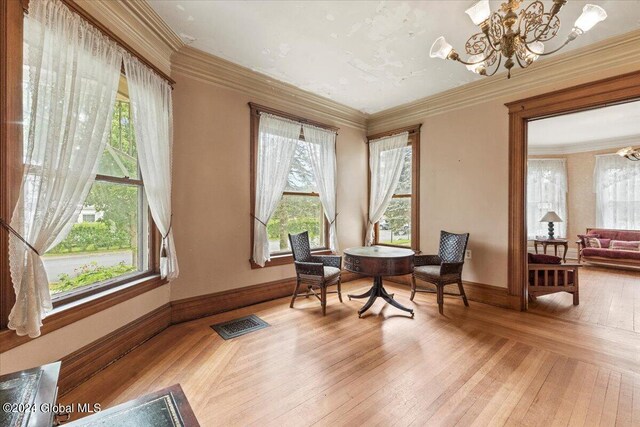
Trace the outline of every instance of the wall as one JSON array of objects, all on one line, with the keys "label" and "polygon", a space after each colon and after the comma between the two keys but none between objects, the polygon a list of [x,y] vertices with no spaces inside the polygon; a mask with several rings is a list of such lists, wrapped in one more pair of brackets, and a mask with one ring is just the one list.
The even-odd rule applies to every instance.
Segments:
[{"label": "wall", "polygon": [[[272,101],[262,101],[256,97],[199,80],[174,72],[178,90],[174,94],[174,147],[173,174],[174,231],[180,266],[180,277],[171,284],[171,300],[232,289],[295,276],[292,265],[252,269],[249,262],[251,254],[250,229],[250,114],[248,102],[256,102],[294,114],[298,113],[295,109],[283,107]],[[337,168],[338,172],[337,221],[339,241],[342,248],[362,244],[366,212],[367,168],[365,131],[341,125],[337,141]],[[306,118],[332,124],[327,121],[307,114]]]}]

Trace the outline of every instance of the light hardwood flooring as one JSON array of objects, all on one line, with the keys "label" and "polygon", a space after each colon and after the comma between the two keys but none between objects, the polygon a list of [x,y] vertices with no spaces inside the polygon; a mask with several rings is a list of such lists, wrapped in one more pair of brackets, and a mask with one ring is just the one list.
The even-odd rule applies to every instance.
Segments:
[{"label": "light hardwood flooring", "polygon": [[572,306],[572,296],[567,293],[557,293],[538,298],[535,302],[531,303],[529,308],[531,312],[557,317],[563,319],[601,325],[640,333],[640,271],[585,266],[580,269],[580,305]]},{"label": "light hardwood flooring", "polygon": [[[439,316],[434,294],[417,294],[415,303],[409,302],[407,287],[385,283],[401,303],[416,308],[414,320],[379,300],[362,320],[355,314],[363,300],[339,302],[336,295],[330,296],[326,316],[322,318],[318,301],[297,299],[295,309],[290,309],[286,298],[170,327],[60,399],[63,403],[96,401],[107,407],[180,382],[202,426],[253,425],[257,426],[414,425],[616,425],[625,426],[640,425],[640,334],[595,323],[567,321],[545,315],[523,313],[475,303],[466,309],[458,299],[445,299],[445,316]],[[232,340],[223,341],[208,325],[253,313],[257,314],[272,326]],[[370,286],[368,281],[360,280],[344,284],[345,292],[363,291]],[[589,304],[588,292],[583,304]]]}]

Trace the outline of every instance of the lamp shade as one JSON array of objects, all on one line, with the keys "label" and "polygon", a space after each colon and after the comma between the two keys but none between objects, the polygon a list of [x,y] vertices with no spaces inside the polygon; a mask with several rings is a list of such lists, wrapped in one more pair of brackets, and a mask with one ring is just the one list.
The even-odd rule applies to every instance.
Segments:
[{"label": "lamp shade", "polygon": [[453,47],[447,42],[443,36],[440,36],[433,44],[430,53],[430,57],[435,58],[447,59],[448,56],[453,49]]},{"label": "lamp shade", "polygon": [[563,222],[563,220],[559,217],[555,211],[548,211],[543,217],[540,221],[541,222]]},{"label": "lamp shade", "polygon": [[471,18],[472,22],[476,25],[480,24],[489,18],[491,13],[490,9],[489,0],[480,0],[471,7],[464,12]]},{"label": "lamp shade", "polygon": [[582,14],[579,17],[575,22],[574,27],[577,28],[583,32],[585,32],[589,30],[598,23],[606,19],[607,17],[606,11],[601,7],[596,5],[588,4],[584,6]]}]

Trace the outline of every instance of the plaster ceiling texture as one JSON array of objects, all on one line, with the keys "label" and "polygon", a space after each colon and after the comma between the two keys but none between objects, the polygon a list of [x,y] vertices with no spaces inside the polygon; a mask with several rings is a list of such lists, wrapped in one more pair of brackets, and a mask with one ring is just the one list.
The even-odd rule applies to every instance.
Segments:
[{"label": "plaster ceiling texture", "polygon": [[[432,95],[483,78],[470,72],[461,64],[428,57],[431,43],[442,34],[462,54],[466,40],[479,30],[464,12],[474,1],[227,1],[149,0],[150,5],[188,45],[271,77],[367,113],[373,113]],[[563,42],[586,3],[594,3],[606,8],[608,18],[566,47],[563,51],[578,48],[606,38],[640,28],[640,0],[569,0],[560,13],[562,28],[557,38],[547,43],[546,50],[550,50]],[[497,11],[502,1],[491,1],[491,11]],[[543,2],[548,12],[553,2],[548,0]],[[497,74],[493,79],[505,79],[505,74]],[[524,1],[523,8],[531,2]]]},{"label": "plaster ceiling texture", "polygon": [[528,124],[528,142],[530,146],[537,147],[577,146],[592,142],[622,140],[621,145],[630,145],[629,139],[638,139],[636,145],[640,144],[640,101],[600,108],[586,111],[533,121]]}]

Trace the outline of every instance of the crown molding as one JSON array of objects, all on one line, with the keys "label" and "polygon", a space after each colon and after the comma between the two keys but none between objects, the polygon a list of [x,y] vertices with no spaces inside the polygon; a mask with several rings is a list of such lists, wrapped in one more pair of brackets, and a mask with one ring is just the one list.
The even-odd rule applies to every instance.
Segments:
[{"label": "crown molding", "polygon": [[505,72],[406,104],[369,115],[368,132],[378,132],[419,122],[428,117],[483,103],[493,99],[498,99],[502,102],[514,101],[525,96],[540,93],[540,87],[558,89],[592,81],[594,73],[599,73],[598,79],[635,71],[640,67],[640,30],[636,30],[542,60],[525,69],[520,69],[513,73],[511,79],[507,79]]},{"label": "crown molding", "polygon": [[145,0],[73,0],[77,5],[94,18],[129,44],[147,59],[164,72],[169,74],[171,69],[171,57],[173,53],[184,45],[180,38],[162,19]]},{"label": "crown molding", "polygon": [[571,154],[598,151],[617,148],[623,148],[629,146],[636,146],[640,144],[640,134],[638,135],[614,138],[610,138],[583,142],[579,144],[574,144],[570,145],[562,144],[543,146],[537,146],[533,143],[529,142],[528,151],[528,155],[554,155]]},{"label": "crown molding", "polygon": [[252,96],[252,101],[273,104],[308,114],[336,125],[343,125],[366,131],[366,122],[368,115],[358,110],[301,89],[221,58],[188,46],[184,46],[172,57],[171,68],[172,74],[177,73],[210,84],[239,91]]}]

